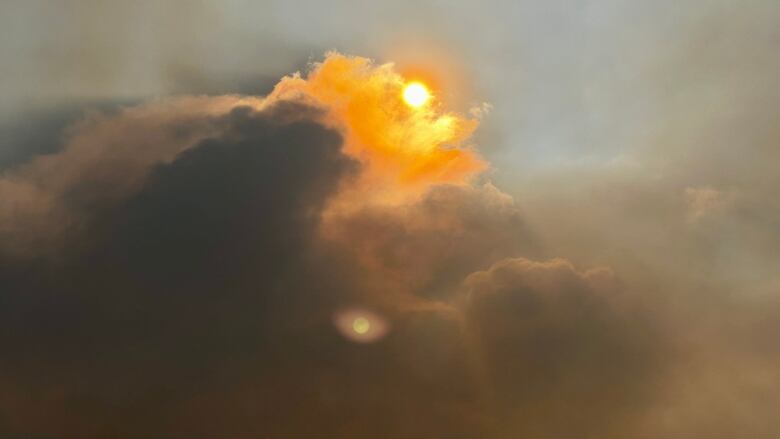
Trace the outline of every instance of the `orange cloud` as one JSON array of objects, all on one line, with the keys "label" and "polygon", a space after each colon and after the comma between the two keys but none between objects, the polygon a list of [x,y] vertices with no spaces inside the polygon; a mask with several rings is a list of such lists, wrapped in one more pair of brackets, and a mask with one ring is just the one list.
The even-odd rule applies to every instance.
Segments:
[{"label": "orange cloud", "polygon": [[434,94],[430,103],[418,108],[409,107],[401,97],[407,80],[394,70],[393,64],[377,65],[367,58],[349,57],[331,51],[322,63],[315,64],[313,70],[304,78],[297,74],[283,78],[268,98],[275,100],[302,100],[327,108],[326,122],[338,128],[345,136],[344,151],[361,162],[365,169],[348,199],[378,202],[396,202],[406,199],[409,194],[418,195],[433,184],[448,183],[463,184],[486,168],[486,163],[465,143],[478,125],[478,121],[444,110]]}]

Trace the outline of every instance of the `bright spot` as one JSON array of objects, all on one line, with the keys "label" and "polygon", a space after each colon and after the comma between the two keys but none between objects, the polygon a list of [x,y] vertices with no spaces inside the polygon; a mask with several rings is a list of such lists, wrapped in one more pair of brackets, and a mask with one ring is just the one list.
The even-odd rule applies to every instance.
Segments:
[{"label": "bright spot", "polygon": [[352,327],[355,332],[359,334],[364,334],[368,332],[370,328],[370,322],[366,318],[362,317],[356,317],[353,322]]},{"label": "bright spot", "polygon": [[422,83],[416,82],[412,82],[406,86],[403,92],[403,98],[407,104],[413,107],[420,107],[426,103],[430,99],[430,94],[428,90]]},{"label": "bright spot", "polygon": [[366,309],[351,308],[349,309],[343,309],[335,313],[333,322],[340,333],[348,340],[359,343],[370,343],[379,340],[385,336],[389,329],[389,324],[386,319],[375,313]]}]

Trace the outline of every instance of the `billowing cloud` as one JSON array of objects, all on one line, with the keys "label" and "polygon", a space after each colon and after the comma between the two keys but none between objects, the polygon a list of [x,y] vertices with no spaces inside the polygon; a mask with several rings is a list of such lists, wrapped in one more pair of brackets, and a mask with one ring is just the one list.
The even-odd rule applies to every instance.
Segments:
[{"label": "billowing cloud", "polygon": [[[699,396],[680,387],[693,357],[679,349],[688,345],[671,336],[682,316],[664,314],[666,294],[655,293],[656,283],[627,283],[611,268],[581,268],[561,255],[551,255],[518,203],[491,183],[483,172],[489,167],[469,139],[480,121],[449,111],[437,96],[426,106],[412,109],[400,99],[406,79],[389,64],[331,53],[307,73],[284,77],[267,97],[211,96],[170,98],[88,115],[63,133],[62,147],[5,170],[0,179],[0,346],[0,433],[9,437],[73,438],[200,437],[390,437],[514,438],[519,436],[616,438],[668,431],[658,427],[668,396],[681,395],[675,413],[686,413]],[[679,203],[712,212],[711,195],[698,191]],[[761,356],[750,364],[772,382]],[[712,388],[701,381],[693,389]],[[699,335],[713,329],[702,324]]]},{"label": "billowing cloud", "polygon": [[658,385],[664,364],[659,361],[662,355],[658,334],[643,310],[624,300],[626,293],[612,272],[606,268],[579,271],[563,258],[540,262],[522,258],[510,258],[498,262],[487,270],[473,273],[464,281],[462,301],[470,340],[477,355],[490,400],[499,414],[501,437],[533,435],[543,437],[624,437],[633,417],[639,416]]},{"label": "billowing cloud", "polygon": [[35,157],[29,162],[8,170],[0,177],[0,193],[3,201],[0,205],[0,232],[4,239],[0,251],[38,252],[43,248],[49,248],[57,236],[75,231],[95,210],[134,194],[144,184],[145,178],[154,166],[171,162],[180,153],[221,130],[224,117],[234,108],[245,105],[261,105],[257,99],[232,97],[213,98],[189,97],[125,108],[117,114],[90,114],[62,135],[67,138],[61,152]]}]

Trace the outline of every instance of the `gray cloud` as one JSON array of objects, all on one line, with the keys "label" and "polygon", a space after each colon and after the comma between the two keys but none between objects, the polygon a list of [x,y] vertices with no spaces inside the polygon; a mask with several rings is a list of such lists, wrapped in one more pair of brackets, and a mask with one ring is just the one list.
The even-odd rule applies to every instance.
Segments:
[{"label": "gray cloud", "polygon": [[471,274],[465,281],[463,304],[473,348],[481,354],[482,367],[490,398],[499,416],[499,437],[530,435],[545,437],[623,437],[634,428],[636,420],[652,401],[670,357],[661,344],[658,329],[643,309],[635,308],[635,303],[624,301],[626,292],[608,268],[579,272],[567,260],[559,259],[541,262],[517,258],[500,261],[487,270]]},{"label": "gray cloud", "polygon": [[[14,253],[3,255],[0,281],[4,295],[2,381],[14,384],[0,402],[3,415],[0,428],[6,436],[69,437],[139,437],[152,432],[175,435],[184,425],[175,412],[203,382],[212,382],[243,358],[272,372],[280,363],[259,361],[277,350],[277,338],[287,339],[311,308],[310,300],[331,300],[301,285],[293,290],[298,293],[288,297],[285,286],[318,267],[302,262],[316,225],[316,212],[341,178],[353,172],[357,165],[340,153],[340,135],[305,118],[315,110],[284,103],[260,112],[238,105],[210,118],[201,113],[188,120],[186,110],[169,120],[173,108],[163,103],[149,114],[150,107],[136,108],[82,130],[82,140],[40,165],[33,163],[25,176],[39,176],[51,202],[76,199],[66,204],[88,218],[79,231],[64,233],[55,249],[50,244],[36,251],[52,258],[20,258]],[[109,169],[128,153],[144,166],[120,168],[128,172],[101,172],[102,184],[94,184],[94,172]],[[203,126],[209,133],[182,152],[182,142],[192,141],[190,130]],[[26,212],[59,223],[58,211]],[[52,168],[64,170],[63,175],[36,172]],[[142,149],[151,138],[156,148],[155,152]],[[38,224],[15,224],[22,231]],[[116,140],[103,150],[101,140]],[[49,178],[61,179],[59,184],[49,186]],[[3,246],[22,244],[3,241]],[[317,285],[327,288],[325,279]]]},{"label": "gray cloud", "polygon": [[[644,394],[649,365],[660,357],[650,341],[655,323],[629,319],[619,311],[619,286],[608,271],[579,272],[562,259],[545,264],[506,256],[540,252],[514,201],[490,184],[434,186],[420,199],[398,208],[370,207],[330,221],[325,236],[319,218],[328,199],[359,170],[358,164],[341,153],[341,135],[317,122],[322,110],[287,101],[266,105],[251,99],[202,97],[160,101],[91,116],[69,130],[63,149],[7,171],[3,179],[5,234],[0,279],[4,295],[1,382],[13,383],[0,399],[1,431],[11,437],[131,437],[200,434],[209,437],[295,437],[316,432],[320,437],[397,436],[501,437],[520,431],[549,431],[556,423],[521,422],[530,410],[550,410],[550,416],[568,417],[570,405],[588,413],[575,427],[583,431],[604,430],[603,415],[623,413],[619,405]],[[393,329],[380,342],[359,346],[342,337],[332,323],[333,312],[354,305],[366,306],[385,316]],[[604,368],[617,381],[606,383]],[[616,400],[595,402],[608,394]]]},{"label": "gray cloud", "polygon": [[[3,293],[0,431],[9,437],[144,437],[150,434],[219,437],[358,437],[514,437],[520,433],[545,437],[735,437],[775,438],[780,428],[771,409],[778,405],[777,309],[780,208],[777,201],[777,27],[780,9],[772,0],[741,2],[501,2],[489,5],[425,2],[307,4],[223,2],[145,6],[100,2],[7,2],[0,6],[2,94],[3,143],[0,147],[0,289]],[[490,187],[440,186],[403,210],[367,209],[340,223],[342,240],[320,241],[316,208],[349,173],[353,165],[336,153],[339,136],[302,115],[303,126],[279,122],[280,114],[204,110],[221,97],[175,99],[80,117],[81,110],[50,116],[54,105],[179,93],[266,92],[271,78],[296,69],[327,47],[389,59],[394,52],[418,61],[446,51],[468,84],[449,92],[453,101],[488,101],[494,106],[477,140],[494,167],[491,178],[516,201]],[[329,323],[333,311],[356,303],[371,308],[391,319],[394,328],[381,343],[357,347],[341,339]],[[312,165],[302,155],[291,161],[269,144],[289,145],[300,135],[314,146]],[[238,146],[242,138],[255,140],[263,154]],[[609,266],[618,277],[587,272],[593,266]],[[266,170],[266,179],[241,166],[245,162]],[[259,198],[275,208],[252,205]]]}]

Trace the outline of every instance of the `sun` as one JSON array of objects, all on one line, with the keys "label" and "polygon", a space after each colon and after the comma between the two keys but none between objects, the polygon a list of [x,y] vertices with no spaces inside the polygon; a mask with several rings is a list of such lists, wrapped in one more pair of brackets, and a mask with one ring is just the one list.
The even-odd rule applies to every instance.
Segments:
[{"label": "sun", "polygon": [[403,99],[409,106],[417,108],[423,106],[430,98],[430,93],[423,83],[417,82],[411,82],[404,88],[403,95]]}]

